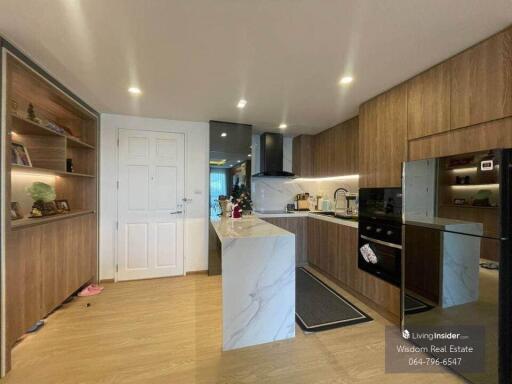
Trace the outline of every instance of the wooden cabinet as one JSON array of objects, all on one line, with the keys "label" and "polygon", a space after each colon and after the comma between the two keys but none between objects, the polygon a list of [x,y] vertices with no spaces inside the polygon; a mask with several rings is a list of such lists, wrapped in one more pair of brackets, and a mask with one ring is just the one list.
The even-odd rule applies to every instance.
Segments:
[{"label": "wooden cabinet", "polygon": [[298,266],[307,264],[307,242],[308,238],[307,233],[307,223],[308,225],[307,217],[280,217],[276,218],[262,218],[271,224],[275,225],[286,230],[295,234],[295,251],[296,265]]},{"label": "wooden cabinet", "polygon": [[332,176],[335,160],[335,132],[333,128],[331,128],[321,132],[313,137],[313,173],[315,177],[321,177]]},{"label": "wooden cabinet", "polygon": [[[68,297],[88,282],[96,281],[98,249],[97,231],[98,189],[97,179],[99,124],[99,115],[60,86],[57,81],[23,57],[19,57],[15,50],[7,49],[4,64],[5,88],[6,96],[3,100],[2,111],[5,116],[5,125],[2,138],[8,149],[13,141],[24,144],[32,160],[31,164],[13,161],[9,150],[5,151],[5,182],[2,186],[4,208],[9,209],[11,202],[17,202],[24,218],[13,219],[7,214],[1,224],[5,241],[5,323],[5,359],[6,369],[10,370],[10,356],[11,348],[19,337],[38,321],[53,311]],[[71,211],[39,218],[27,217],[32,208],[32,201],[26,198],[24,190],[36,181],[42,181],[55,188],[55,199],[67,200]],[[31,104],[37,119],[30,119],[26,112]]]},{"label": "wooden cabinet", "polygon": [[451,129],[468,126],[506,117],[512,115],[512,27],[486,40],[450,59],[451,71]]},{"label": "wooden cabinet", "polygon": [[402,84],[376,97],[365,103],[360,107],[359,122],[359,171],[360,177],[359,181],[360,187],[399,187],[401,183],[401,163],[407,159],[407,84]]},{"label": "wooden cabinet", "polygon": [[358,173],[359,169],[359,153],[358,149],[359,141],[359,119],[356,115],[356,117],[346,121],[332,128],[334,131],[334,164],[330,171],[330,176],[353,175]]},{"label": "wooden cabinet", "polygon": [[409,140],[421,137],[432,135],[450,130],[450,66],[448,62],[444,62],[411,79],[407,84],[407,132]]},{"label": "wooden cabinet", "polygon": [[397,323],[400,315],[400,289],[359,269],[357,264],[358,250],[358,229],[348,226],[310,217],[308,221],[307,234],[308,262],[338,281],[342,286],[357,295],[361,295],[382,313]]},{"label": "wooden cabinet", "polygon": [[6,270],[7,310],[7,328],[8,346],[12,347],[17,339],[25,333],[27,329],[58,307],[62,302],[84,284],[93,280],[97,271],[96,259],[89,256],[96,254],[97,237],[96,232],[96,214],[89,213],[77,217],[51,222],[46,224],[27,227],[11,231],[7,251]]},{"label": "wooden cabinet", "polygon": [[326,221],[325,220],[309,218],[308,229],[308,262],[316,266],[329,274],[334,276],[337,268],[337,254],[338,250],[337,237],[337,224]]},{"label": "wooden cabinet", "polygon": [[304,177],[322,177],[337,176],[357,174],[358,170],[358,146],[359,138],[358,133],[359,129],[358,116],[326,130],[314,136],[308,135],[301,135],[294,138],[293,145],[293,171],[296,175]]},{"label": "wooden cabinet", "polygon": [[309,177],[313,176],[313,158],[312,147],[313,135],[299,135],[293,139],[292,172],[298,176],[305,177]]}]

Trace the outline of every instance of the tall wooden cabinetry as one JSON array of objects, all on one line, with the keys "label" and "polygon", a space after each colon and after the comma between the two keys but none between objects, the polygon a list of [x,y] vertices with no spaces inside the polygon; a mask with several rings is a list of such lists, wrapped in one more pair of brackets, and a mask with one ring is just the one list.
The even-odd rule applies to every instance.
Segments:
[{"label": "tall wooden cabinetry", "polygon": [[512,28],[508,29],[457,55],[450,60],[451,72],[451,129],[464,127],[506,117],[512,115]]},{"label": "tall wooden cabinetry", "polygon": [[430,69],[415,77],[407,82],[407,132],[409,140],[417,138],[436,134],[450,130],[450,100],[451,78],[450,66],[448,62],[444,62]]},{"label": "tall wooden cabinetry", "polygon": [[359,122],[359,187],[401,187],[401,163],[407,159],[407,84],[402,84],[366,102],[360,107]]},{"label": "tall wooden cabinetry", "polygon": [[323,177],[351,175],[358,173],[358,139],[359,123],[358,116],[326,130],[314,135],[301,135],[294,138],[293,143],[293,172],[297,175],[303,177]]},{"label": "tall wooden cabinetry", "polygon": [[[30,327],[53,311],[68,297],[87,283],[97,279],[98,236],[97,211],[98,205],[97,156],[99,115],[62,88],[57,82],[12,48],[12,52],[4,48],[2,67],[4,74],[6,93],[2,103],[5,119],[1,137],[6,149],[2,171],[5,176],[5,183],[2,187],[5,198],[5,212],[11,212],[11,203],[16,202],[23,217],[16,219],[7,214],[2,225],[5,238],[5,250],[3,254],[5,269],[5,312],[6,336],[4,340],[6,368],[10,367],[10,350],[15,343]],[[70,212],[35,218],[29,217],[33,201],[27,196],[26,189],[35,182],[43,182],[55,188],[56,200],[67,200]],[[12,150],[23,145],[28,156],[20,158]]]},{"label": "tall wooden cabinetry", "polygon": [[408,81],[408,121],[409,159],[413,160],[432,157],[445,156],[494,148],[512,146],[512,28],[508,28]]}]

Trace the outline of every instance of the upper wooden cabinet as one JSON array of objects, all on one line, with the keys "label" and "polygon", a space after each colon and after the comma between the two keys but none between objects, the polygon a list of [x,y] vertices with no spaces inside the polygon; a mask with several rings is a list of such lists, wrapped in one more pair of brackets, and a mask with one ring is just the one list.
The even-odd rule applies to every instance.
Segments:
[{"label": "upper wooden cabinet", "polygon": [[408,139],[413,139],[443,132],[450,130],[450,63],[444,62],[411,79],[407,84],[408,91],[407,101]]},{"label": "upper wooden cabinet", "polygon": [[316,135],[301,135],[294,138],[293,143],[293,172],[297,175],[304,177],[316,177],[339,176],[353,174],[357,174],[358,170],[358,139],[359,121],[357,117],[351,119],[339,124]]},{"label": "upper wooden cabinet", "polygon": [[335,130],[334,149],[334,163],[331,172],[332,176],[357,174],[359,170],[359,163],[358,159],[359,155],[358,147],[359,139],[359,118],[355,117],[340,124],[331,129]]},{"label": "upper wooden cabinet", "polygon": [[313,162],[312,145],[313,135],[299,135],[293,139],[292,172],[298,176],[307,177],[313,176]]},{"label": "upper wooden cabinet", "polygon": [[313,174],[317,177],[332,176],[335,166],[335,132],[333,128],[331,128],[321,132],[313,137]]},{"label": "upper wooden cabinet", "polygon": [[512,115],[512,27],[463,52],[450,60],[451,70],[451,129],[468,126],[506,117]]},{"label": "upper wooden cabinet", "polygon": [[359,187],[401,187],[401,163],[406,160],[407,154],[407,84],[402,84],[364,103],[360,108],[359,121]]}]

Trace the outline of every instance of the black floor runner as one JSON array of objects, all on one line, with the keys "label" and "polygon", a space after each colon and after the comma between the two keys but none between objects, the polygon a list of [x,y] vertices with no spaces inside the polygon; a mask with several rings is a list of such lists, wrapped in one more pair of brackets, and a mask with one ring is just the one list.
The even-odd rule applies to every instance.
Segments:
[{"label": "black floor runner", "polygon": [[373,320],[370,317],[360,310],[305,269],[301,267],[296,269],[296,320],[303,330],[310,332],[325,330]]}]

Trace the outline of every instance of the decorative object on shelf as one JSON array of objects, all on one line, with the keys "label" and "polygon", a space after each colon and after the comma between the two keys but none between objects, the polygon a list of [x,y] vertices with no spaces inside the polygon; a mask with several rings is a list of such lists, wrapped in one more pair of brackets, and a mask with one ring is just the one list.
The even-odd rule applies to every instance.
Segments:
[{"label": "decorative object on shelf", "polygon": [[27,110],[27,118],[30,120],[35,121],[36,116],[35,114],[34,107],[32,103],[29,103]]},{"label": "decorative object on shelf", "polygon": [[473,199],[472,205],[474,206],[489,207],[491,206],[490,200],[491,194],[492,196],[492,191],[487,189],[481,189],[480,191],[479,189]]},{"label": "decorative object on shelf", "polygon": [[233,219],[240,219],[242,216],[242,212],[241,203],[240,199],[237,199],[233,205],[232,216]]},{"label": "decorative object on shelf", "polygon": [[20,207],[18,202],[11,202],[11,206],[10,210],[11,216],[11,220],[15,220],[22,219],[23,217],[23,215],[21,213]]},{"label": "decorative object on shelf", "polygon": [[474,162],[474,156],[470,156],[468,157],[450,158],[448,163],[448,167],[451,168],[465,166]]},{"label": "decorative object on shelf", "polygon": [[470,176],[456,176],[456,177],[455,181],[456,185],[469,185],[471,182]]},{"label": "decorative object on shelf", "polygon": [[69,204],[67,200],[55,200],[55,203],[57,208],[57,212],[60,213],[66,213],[70,212],[70,208]]},{"label": "decorative object on shelf", "polygon": [[232,194],[231,194],[234,202],[239,202],[241,208],[244,213],[249,214],[252,212],[252,201],[250,197],[250,194],[245,184],[240,184],[236,183],[233,188]]},{"label": "decorative object on shelf", "polygon": [[11,145],[11,163],[13,164],[26,166],[31,168],[32,164],[30,157],[26,148],[23,144],[12,142]]},{"label": "decorative object on shelf", "polygon": [[18,105],[16,100],[12,99],[11,100],[11,113],[16,116],[18,116]]},{"label": "decorative object on shelf", "polygon": [[53,187],[45,183],[39,182],[34,182],[31,186],[27,188],[27,192],[31,197],[34,201],[31,213],[31,217],[37,218],[57,214],[57,207],[54,200],[56,196],[55,191]]},{"label": "decorative object on shelf", "polygon": [[72,173],[74,172],[73,163],[73,159],[71,158],[67,158],[66,161],[66,170],[68,173]]},{"label": "decorative object on shelf", "polygon": [[465,205],[466,203],[466,199],[464,198],[454,198],[453,200],[453,204],[456,205]]},{"label": "decorative object on shelf", "polygon": [[65,130],[52,121],[47,121],[45,125],[45,127],[52,131],[57,133],[63,135],[65,134]]}]

